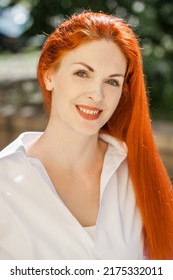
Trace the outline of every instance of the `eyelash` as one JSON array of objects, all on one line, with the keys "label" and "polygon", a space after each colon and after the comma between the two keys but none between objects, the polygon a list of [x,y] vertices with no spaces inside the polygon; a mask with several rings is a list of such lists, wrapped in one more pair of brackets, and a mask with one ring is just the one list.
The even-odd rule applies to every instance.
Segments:
[{"label": "eyelash", "polygon": [[[78,70],[73,74],[81,78],[87,78],[88,76],[86,71],[84,70]],[[111,79],[105,82],[111,86],[118,87],[120,86],[120,85],[118,81],[113,79]],[[80,75],[82,72],[83,75],[82,76]],[[113,81],[114,84],[112,84]]]},{"label": "eyelash", "polygon": [[[87,74],[85,70],[78,70],[73,74],[81,78],[83,78],[87,77]],[[81,76],[80,74],[82,74],[80,73],[85,74]]]},{"label": "eyelash", "polygon": [[[109,80],[105,82],[110,85],[115,87],[119,87],[120,85],[118,81],[113,79]],[[109,82],[112,82],[116,84],[112,84]]]}]

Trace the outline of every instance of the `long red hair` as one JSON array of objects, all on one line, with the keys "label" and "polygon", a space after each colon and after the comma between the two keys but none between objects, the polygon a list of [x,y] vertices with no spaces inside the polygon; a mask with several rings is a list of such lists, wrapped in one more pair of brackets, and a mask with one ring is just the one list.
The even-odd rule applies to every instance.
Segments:
[{"label": "long red hair", "polygon": [[133,183],[134,190],[138,206],[140,210],[143,224],[145,247],[145,251],[149,259],[173,259],[173,192],[171,183],[159,155],[153,136],[150,118],[145,81],[143,71],[141,53],[138,38],[127,24],[121,19],[102,13],[95,13],[89,11],[76,15],[72,16],[72,18],[62,23],[47,39],[43,47],[38,66],[38,79],[42,90],[44,102],[47,112],[50,113],[51,107],[51,92],[47,91],[45,86],[44,79],[45,72],[56,67],[66,53],[86,42],[93,40],[105,39],[114,41],[121,49],[127,59],[128,65],[122,95],[118,106],[111,118],[103,127],[105,132],[125,142],[128,148],[128,163],[130,176]]}]

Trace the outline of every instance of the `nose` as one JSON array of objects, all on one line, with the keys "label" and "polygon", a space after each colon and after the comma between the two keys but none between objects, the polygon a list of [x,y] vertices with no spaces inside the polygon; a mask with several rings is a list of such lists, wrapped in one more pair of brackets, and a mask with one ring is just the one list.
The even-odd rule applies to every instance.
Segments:
[{"label": "nose", "polygon": [[95,84],[88,92],[87,90],[86,96],[87,94],[87,98],[88,98],[95,102],[96,103],[98,103],[103,100],[103,90],[102,85],[98,84],[99,85]]}]

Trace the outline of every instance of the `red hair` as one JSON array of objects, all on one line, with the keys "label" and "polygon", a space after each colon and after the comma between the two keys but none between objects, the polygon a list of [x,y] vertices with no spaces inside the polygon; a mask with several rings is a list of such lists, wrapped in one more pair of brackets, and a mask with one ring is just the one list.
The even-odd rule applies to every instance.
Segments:
[{"label": "red hair", "polygon": [[80,45],[93,40],[98,40],[102,39],[111,40],[119,46],[127,59],[128,65],[122,95],[117,108],[109,121],[105,124],[103,128],[105,132],[125,142],[128,148],[128,163],[130,176],[132,181],[137,202],[142,217],[145,246],[145,251],[149,259],[173,259],[173,189],[169,178],[160,158],[157,148],[154,141],[150,119],[149,109],[143,72],[141,53],[137,37],[128,25],[121,19],[101,13],[86,12],[72,16],[72,18],[64,22],[49,36],[44,45],[38,66],[38,79],[42,90],[45,106],[48,113],[50,113],[51,107],[51,92],[47,92],[44,82],[44,76],[46,71],[55,68],[65,54]]}]

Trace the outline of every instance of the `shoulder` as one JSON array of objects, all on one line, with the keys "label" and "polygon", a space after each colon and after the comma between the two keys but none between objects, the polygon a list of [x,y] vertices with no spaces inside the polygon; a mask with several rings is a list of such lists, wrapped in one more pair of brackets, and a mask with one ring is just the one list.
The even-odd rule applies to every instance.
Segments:
[{"label": "shoulder", "polygon": [[126,144],[122,141],[121,141],[115,137],[112,136],[108,134],[101,133],[100,135],[99,133],[99,138],[103,141],[107,143],[112,149],[113,150],[117,153],[124,154],[126,157],[127,153],[127,148]]},{"label": "shoulder", "polygon": [[114,169],[116,171],[122,169],[127,169],[128,171],[127,162],[127,147],[125,143],[120,141],[116,138],[106,134],[100,134],[99,137],[100,139],[108,144],[107,150],[105,154],[104,162],[104,166],[102,167],[106,166],[106,170],[109,166],[110,169]]},{"label": "shoulder", "polygon": [[22,144],[22,140],[21,139],[23,134],[20,134],[14,141],[7,145],[4,149],[0,151],[0,160],[12,155],[15,154],[16,151],[18,151],[18,149],[24,152],[24,148]]},{"label": "shoulder", "polygon": [[23,134],[22,134],[15,140],[0,152],[0,183],[1,181],[0,188],[1,190],[14,184],[14,183],[18,183],[21,178],[26,177],[27,177],[29,173],[31,168],[30,167],[29,159],[27,157],[24,146],[22,142],[22,140]]},{"label": "shoulder", "polygon": [[22,152],[18,151],[15,152],[4,156],[3,155],[0,159],[0,190],[5,190],[11,186],[15,184],[18,184],[22,179],[22,178],[26,177],[29,164],[28,165],[28,161],[26,157]]},{"label": "shoulder", "polygon": [[21,142],[21,134],[20,136],[6,147],[0,152],[0,174],[2,175],[5,170],[7,170],[10,172],[11,169],[9,168],[13,168],[13,165],[17,166],[18,163],[20,163],[21,159],[24,158],[25,154],[25,150]]},{"label": "shoulder", "polygon": [[13,157],[19,157],[19,155],[21,155],[26,156],[25,145],[31,141],[38,138],[42,135],[42,132],[23,132],[12,142],[2,150],[0,152],[0,160],[2,160],[6,158],[10,158],[13,159]]}]

